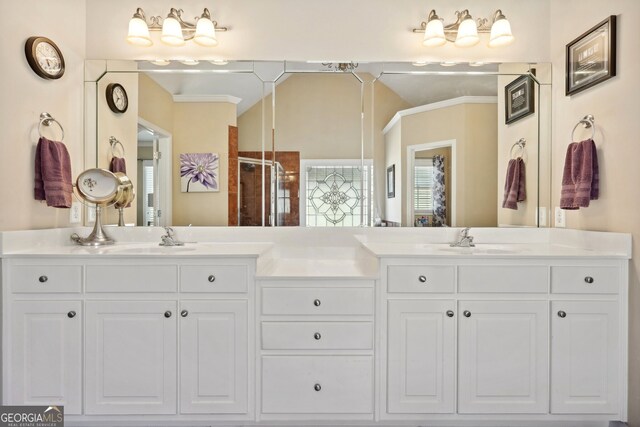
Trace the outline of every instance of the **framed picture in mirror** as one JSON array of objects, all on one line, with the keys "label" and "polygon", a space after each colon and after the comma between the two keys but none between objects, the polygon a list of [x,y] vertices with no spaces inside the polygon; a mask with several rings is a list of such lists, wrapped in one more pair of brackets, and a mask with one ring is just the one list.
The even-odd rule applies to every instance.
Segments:
[{"label": "framed picture in mirror", "polygon": [[395,198],[395,164],[390,166],[387,169],[387,198]]},{"label": "framed picture in mirror", "polygon": [[533,80],[529,75],[523,75],[513,81],[505,86],[505,123],[510,124],[530,115],[535,112]]},{"label": "framed picture in mirror", "polygon": [[566,96],[572,95],[602,82],[616,75],[616,16],[612,15],[589,30],[571,42],[566,47]]}]

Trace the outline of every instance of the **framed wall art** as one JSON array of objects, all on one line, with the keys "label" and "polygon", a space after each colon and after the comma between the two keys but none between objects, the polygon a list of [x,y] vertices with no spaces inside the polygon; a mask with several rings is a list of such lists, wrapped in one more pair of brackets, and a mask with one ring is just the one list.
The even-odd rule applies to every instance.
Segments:
[{"label": "framed wall art", "polygon": [[612,15],[566,45],[566,96],[572,95],[598,84],[616,75],[616,16]]},{"label": "framed wall art", "polygon": [[528,75],[523,75],[513,81],[505,86],[505,123],[510,124],[534,113],[535,111],[533,79]]}]

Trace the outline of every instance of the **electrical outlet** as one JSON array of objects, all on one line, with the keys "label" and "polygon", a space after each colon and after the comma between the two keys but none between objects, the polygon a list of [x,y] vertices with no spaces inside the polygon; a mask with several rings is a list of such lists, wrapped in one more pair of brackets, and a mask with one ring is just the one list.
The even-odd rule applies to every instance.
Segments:
[{"label": "electrical outlet", "polygon": [[70,213],[69,222],[72,224],[76,224],[81,222],[81,203],[79,202],[72,202],[72,205],[70,209]]},{"label": "electrical outlet", "polygon": [[541,227],[543,227],[547,225],[547,213],[546,208],[542,207],[539,207],[538,211],[538,215],[536,219],[537,221],[537,225]]},{"label": "electrical outlet", "polygon": [[87,212],[87,221],[88,223],[92,223],[95,222],[96,218],[96,211],[95,206],[91,207],[88,207]]},{"label": "electrical outlet", "polygon": [[555,219],[554,223],[555,227],[559,227],[562,228],[566,227],[566,223],[565,210],[561,209],[560,207],[556,207],[555,210]]}]

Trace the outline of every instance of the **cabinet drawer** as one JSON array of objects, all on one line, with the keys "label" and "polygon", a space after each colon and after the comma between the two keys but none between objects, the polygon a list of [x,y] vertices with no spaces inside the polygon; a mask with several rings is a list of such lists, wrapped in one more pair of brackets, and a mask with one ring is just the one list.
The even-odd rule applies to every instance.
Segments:
[{"label": "cabinet drawer", "polygon": [[269,287],[262,290],[262,312],[266,315],[373,315],[373,289],[369,288],[317,288]]},{"label": "cabinet drawer", "polygon": [[388,266],[388,292],[408,292],[431,293],[449,293],[454,291],[455,271],[455,266]]},{"label": "cabinet drawer", "polygon": [[618,292],[619,286],[619,269],[615,267],[595,266],[551,266],[551,273],[552,293],[582,293],[605,294],[613,294]]},{"label": "cabinet drawer", "polygon": [[234,265],[230,266],[220,265],[211,265],[209,266],[182,266],[180,276],[180,287],[182,292],[214,292],[243,293],[247,292],[248,282],[248,278],[247,267],[243,265]]},{"label": "cabinet drawer", "polygon": [[81,292],[82,284],[82,266],[28,265],[11,266],[11,276],[12,289],[14,293],[77,293]]},{"label": "cabinet drawer", "polygon": [[86,267],[86,292],[177,292],[177,266],[173,265],[161,265],[157,266],[143,265],[118,265],[106,266],[90,265]]},{"label": "cabinet drawer", "polygon": [[458,291],[462,293],[484,292],[527,293],[544,293],[548,292],[548,266],[535,266],[517,265],[511,266],[497,265],[495,266],[460,266],[458,272]]},{"label": "cabinet drawer", "polygon": [[371,322],[262,322],[262,348],[268,350],[368,350],[373,348],[373,326]]},{"label": "cabinet drawer", "polygon": [[262,358],[262,413],[283,414],[287,413],[296,414],[368,414],[373,412],[373,359],[369,356],[267,356]]}]

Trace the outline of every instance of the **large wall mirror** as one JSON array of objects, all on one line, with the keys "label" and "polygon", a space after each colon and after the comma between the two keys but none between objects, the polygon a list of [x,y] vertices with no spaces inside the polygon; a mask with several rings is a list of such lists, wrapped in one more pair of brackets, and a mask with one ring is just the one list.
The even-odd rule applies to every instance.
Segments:
[{"label": "large wall mirror", "polygon": [[[444,66],[440,64],[380,63],[234,62],[168,63],[103,61],[105,68],[88,86],[87,137],[88,166],[109,168],[114,157],[123,158],[138,195],[133,205],[124,211],[127,225],[280,226],[546,226],[549,209],[550,71],[549,64],[484,64]],[[117,83],[125,87],[129,104],[125,112],[114,111],[107,101],[108,86]],[[523,200],[502,207],[514,170],[522,171]],[[511,89],[526,75],[526,93]],[[117,212],[110,212],[106,221],[117,223]],[[506,124],[508,108],[518,117]]]}]

